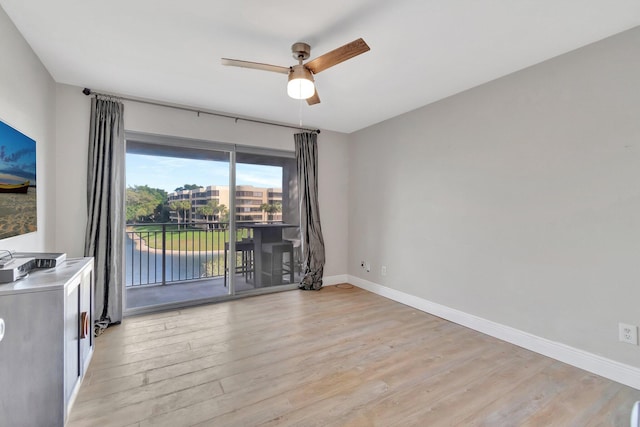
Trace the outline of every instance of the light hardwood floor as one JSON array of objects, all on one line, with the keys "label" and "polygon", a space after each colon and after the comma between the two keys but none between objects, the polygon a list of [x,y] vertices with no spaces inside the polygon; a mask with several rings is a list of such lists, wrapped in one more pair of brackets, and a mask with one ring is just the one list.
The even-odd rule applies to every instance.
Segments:
[{"label": "light hardwood floor", "polygon": [[327,287],[319,292],[292,291],[125,319],[124,324],[110,328],[96,340],[96,352],[71,414],[67,427],[94,426],[417,426],[628,426],[631,404],[640,398],[638,391],[356,288]]}]

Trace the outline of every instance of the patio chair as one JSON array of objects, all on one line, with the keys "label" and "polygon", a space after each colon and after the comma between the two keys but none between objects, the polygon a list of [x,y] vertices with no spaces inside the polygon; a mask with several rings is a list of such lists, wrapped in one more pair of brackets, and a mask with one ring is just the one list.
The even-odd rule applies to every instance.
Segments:
[{"label": "patio chair", "polygon": [[[294,283],[294,254],[292,241],[284,240],[280,242],[268,243],[262,244],[262,250],[263,256],[267,255],[263,262],[263,267],[267,266],[261,273],[271,279],[271,285],[279,284],[283,284],[286,277],[289,276],[289,283]],[[288,254],[288,259],[284,260],[284,254]]]},{"label": "patio chair", "polygon": [[[235,248],[236,253],[241,253],[241,261],[239,265],[236,265],[235,272],[237,274],[242,274],[247,283],[253,276],[255,270],[254,259],[254,255],[255,245],[252,239],[244,239],[240,241],[236,241]],[[227,285],[228,268],[227,263],[227,254],[229,250],[229,242],[225,242],[224,259],[224,287],[228,286]]]}]

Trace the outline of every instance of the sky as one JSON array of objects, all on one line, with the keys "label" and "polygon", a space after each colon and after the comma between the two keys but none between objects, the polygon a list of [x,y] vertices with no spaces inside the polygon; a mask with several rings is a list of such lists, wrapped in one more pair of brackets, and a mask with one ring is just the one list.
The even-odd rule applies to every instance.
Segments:
[{"label": "sky", "polygon": [[31,180],[31,185],[35,185],[36,173],[36,144],[34,140],[21,133],[4,123],[0,121],[0,182],[17,183],[27,180]]},{"label": "sky", "polygon": [[[153,188],[159,188],[171,193],[177,188],[189,184],[195,184],[205,187],[209,185],[229,185],[229,164],[225,162],[144,155],[126,153],[126,184],[128,188],[138,185],[147,185]],[[274,166],[253,165],[237,163],[236,168],[236,185],[252,185],[257,187],[282,188],[282,168]]]}]

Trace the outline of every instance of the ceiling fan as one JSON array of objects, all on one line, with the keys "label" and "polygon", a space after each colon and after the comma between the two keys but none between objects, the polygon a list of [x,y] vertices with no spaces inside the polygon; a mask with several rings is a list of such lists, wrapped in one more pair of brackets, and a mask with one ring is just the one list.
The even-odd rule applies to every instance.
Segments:
[{"label": "ceiling fan", "polygon": [[308,104],[312,105],[320,103],[320,99],[315,88],[313,75],[370,50],[364,39],[360,38],[305,63],[302,62],[309,58],[311,48],[307,43],[299,42],[293,44],[291,48],[294,59],[298,60],[298,64],[290,67],[286,67],[226,58],[221,59],[222,65],[241,67],[288,74],[287,94],[291,97],[297,99],[306,99]]}]

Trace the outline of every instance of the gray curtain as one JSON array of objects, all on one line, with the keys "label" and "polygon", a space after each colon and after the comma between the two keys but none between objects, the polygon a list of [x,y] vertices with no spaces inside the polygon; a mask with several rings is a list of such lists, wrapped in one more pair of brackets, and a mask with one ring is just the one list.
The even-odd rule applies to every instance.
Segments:
[{"label": "gray curtain", "polygon": [[317,133],[299,133],[294,135],[298,178],[300,209],[300,226],[302,238],[304,275],[299,286],[300,289],[309,290],[319,290],[322,286],[323,271],[325,262],[325,250],[321,227],[318,200],[318,171],[317,148]]},{"label": "gray curtain", "polygon": [[92,98],[90,124],[87,189],[88,215],[85,238],[85,256],[92,256],[95,260],[95,297],[96,323],[93,328],[96,334],[101,333],[109,324],[118,323],[122,318],[122,286],[121,274],[123,267],[121,260],[123,237],[122,201],[124,141],[123,104],[117,100],[104,97]]}]

